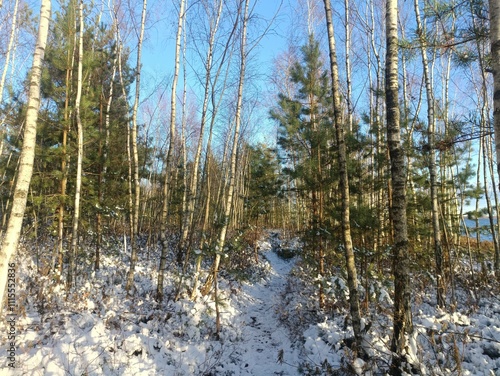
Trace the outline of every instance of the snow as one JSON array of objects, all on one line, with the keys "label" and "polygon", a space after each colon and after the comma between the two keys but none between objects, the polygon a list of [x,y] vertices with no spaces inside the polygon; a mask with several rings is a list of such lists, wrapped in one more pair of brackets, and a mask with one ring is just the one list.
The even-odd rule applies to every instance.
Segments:
[{"label": "snow", "polygon": [[[363,312],[364,348],[369,358],[356,358],[351,348],[353,334],[348,315],[346,279],[340,271],[330,277],[311,278],[316,275],[300,260],[301,244],[297,239],[283,240],[279,231],[270,231],[259,243],[259,261],[246,271],[249,277],[241,281],[221,272],[219,287],[222,330],[218,339],[214,336],[215,322],[215,303],[211,294],[204,296],[198,291],[196,301],[189,300],[187,293],[174,302],[174,288],[180,283],[173,260],[169,265],[166,277],[166,301],[159,306],[154,299],[157,250],[148,250],[149,256],[141,255],[135,279],[136,290],[132,298],[127,296],[122,286],[127,270],[128,256],[114,250],[102,254],[102,270],[79,280],[78,290],[66,297],[65,288],[46,277],[40,277],[28,250],[21,251],[17,258],[20,285],[18,303],[23,309],[18,312],[16,324],[17,367],[14,371],[1,364],[0,375],[172,375],[176,376],[191,375],[325,375],[334,374],[385,375],[390,363],[390,350],[392,318],[392,288],[390,283],[374,279],[366,289],[371,301],[369,308]],[[493,294],[483,294],[478,304],[471,304],[467,289],[457,290],[458,303],[455,310],[442,310],[434,305],[435,297],[431,288],[414,292],[413,311],[414,333],[408,338],[407,359],[417,375],[500,376],[500,300]],[[317,285],[323,283],[329,304],[325,309],[319,309],[317,301]],[[0,323],[1,333],[6,333],[8,325],[4,318]],[[6,336],[0,336],[0,348],[6,348]]]}]

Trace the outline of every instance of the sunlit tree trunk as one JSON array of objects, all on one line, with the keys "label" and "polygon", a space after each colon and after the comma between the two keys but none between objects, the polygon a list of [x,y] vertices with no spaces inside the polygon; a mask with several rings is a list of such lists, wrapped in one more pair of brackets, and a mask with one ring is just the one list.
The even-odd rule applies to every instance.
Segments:
[{"label": "sunlit tree trunk", "polygon": [[[402,118],[407,124],[407,141],[411,147],[414,147],[414,135],[416,123],[419,120],[417,116],[411,116],[410,109],[410,103],[409,99],[410,95],[409,90],[409,82],[407,70],[407,63],[408,59],[403,53],[401,59],[402,78],[403,110]],[[415,193],[415,185],[412,170],[413,172],[413,157],[407,154],[406,159],[407,171],[406,175],[407,187],[407,200],[411,200],[412,205],[416,208],[418,206],[417,197]],[[412,103],[415,108],[414,113],[419,114],[421,106],[423,90],[422,85],[419,85],[419,95],[416,104]],[[418,221],[417,215],[412,213],[408,219],[415,229]],[[419,231],[414,231],[412,242],[413,241],[420,245],[421,239]],[[401,29],[402,38],[405,38],[404,29]]]},{"label": "sunlit tree trunk", "polygon": [[80,216],[81,191],[82,175],[83,151],[83,128],[81,116],[81,105],[83,78],[83,36],[84,32],[83,9],[83,0],[80,0],[78,9],[79,19],[78,59],[77,88],[75,103],[75,111],[77,127],[77,143],[78,147],[77,154],[77,169],[75,187],[74,212],[73,215],[72,240],[71,250],[69,256],[69,263],[67,279],[67,285],[68,291],[73,286],[76,275],[76,260],[78,248],[78,232]]},{"label": "sunlit tree trunk", "polygon": [[217,114],[223,99],[225,91],[227,87],[228,76],[230,72],[229,63],[225,72],[225,76],[219,93],[216,86],[226,61],[230,62],[233,51],[234,44],[232,42],[234,34],[237,28],[237,24],[235,21],[231,34],[228,38],[223,54],[212,84],[211,93],[211,113],[212,113],[208,136],[204,161],[204,167],[202,173],[202,178],[203,186],[206,187],[204,210],[200,240],[198,249],[199,253],[196,258],[195,273],[193,277],[191,299],[195,299],[196,297],[203,253],[203,251],[209,243],[208,238],[208,234],[212,201],[212,180],[210,174],[210,170],[212,162],[212,145],[213,131]]},{"label": "sunlit tree trunk", "polygon": [[[65,89],[64,118],[61,143],[61,170],[60,193],[58,212],[58,239],[56,251],[54,255],[54,260],[56,257],[58,266],[56,279],[59,281],[62,276],[63,271],[64,231],[64,220],[66,201],[66,193],[68,177],[67,173],[68,159],[67,147],[68,145],[68,136],[70,125],[71,114],[70,105],[70,101],[72,89],[72,82],[75,60],[77,44],[76,26],[74,29],[69,28],[73,38],[72,43],[68,46],[66,66]],[[72,15],[75,16],[75,9],[73,5],[70,5]],[[73,20],[76,24],[76,19]]]},{"label": "sunlit tree trunk", "polygon": [[443,265],[443,255],[440,224],[439,219],[438,187],[437,176],[436,153],[436,145],[435,141],[436,127],[434,93],[431,80],[431,76],[427,54],[427,45],[425,31],[421,21],[418,0],[414,0],[414,5],[416,17],[417,29],[420,45],[420,50],[423,68],[427,102],[428,139],[427,150],[431,205],[431,212],[433,233],[434,249],[436,268],[437,292],[437,304],[441,307],[445,307],[446,303],[445,278],[445,271]]},{"label": "sunlit tree trunk", "polygon": [[[187,241],[189,231],[188,228],[193,221],[194,214],[190,216],[188,209],[188,202],[190,191],[188,180],[188,170],[187,165],[188,157],[186,132],[187,120],[187,92],[188,88],[187,83],[187,61],[186,56],[187,42],[186,33],[184,33],[183,42],[183,49],[182,53],[183,59],[183,85],[181,125],[181,136],[180,143],[181,153],[180,158],[183,190],[180,222],[181,240],[179,243],[179,247],[178,252],[181,253],[184,251],[186,241]],[[188,261],[189,249],[186,252],[186,265]],[[203,139],[202,132],[199,138]],[[185,28],[185,19],[183,28]],[[180,295],[180,288],[178,293]]]},{"label": "sunlit tree trunk", "polygon": [[353,116],[352,93],[351,64],[350,53],[351,55],[351,42],[350,11],[350,0],[344,0],[345,18],[345,58],[346,80],[346,86],[347,118],[348,128],[349,132],[353,132]]},{"label": "sunlit tree trunk", "polygon": [[[4,87],[8,69],[9,69],[10,56],[12,51],[14,47],[14,43],[16,31],[17,23],[18,6],[19,0],[15,0],[13,13],[11,23],[11,28],[7,50],[5,54],[5,59],[4,68],[0,80],[0,103],[2,103]],[[3,132],[1,127],[0,130],[0,142],[3,146]],[[0,147],[0,156],[2,153],[2,147]]]},{"label": "sunlit tree trunk", "polygon": [[[489,0],[490,30],[491,56],[491,65],[493,73],[494,84],[493,93],[493,111],[495,140],[495,144],[497,163],[497,172],[499,176],[499,183],[500,181],[500,0]],[[497,278],[500,278],[500,254],[496,251],[494,266]]]},{"label": "sunlit tree trunk", "polygon": [[[383,72],[382,65],[382,61],[379,49],[377,45],[376,34],[375,7],[374,0],[370,0],[369,5],[369,10],[370,18],[368,26],[369,30],[371,49],[369,55],[369,77],[372,77],[371,66],[375,68],[375,77],[370,80],[370,123],[374,139],[374,143],[371,155],[373,168],[372,173],[373,186],[372,201],[381,225],[377,226],[377,231],[375,245],[375,251],[381,249],[386,241],[386,217],[387,207],[390,207],[390,200],[388,192],[390,187],[390,182],[387,182],[388,188],[386,192],[382,188],[386,174],[385,158],[381,157],[387,148],[383,139],[382,124],[383,111],[382,102],[383,81],[382,76]],[[372,53],[375,61],[371,62],[371,57]]]},{"label": "sunlit tree trunk", "polygon": [[147,0],[144,0],[142,11],[140,31],[137,48],[137,57],[135,75],[135,96],[132,111],[132,125],[130,137],[131,143],[131,152],[133,160],[133,197],[133,206],[130,215],[130,243],[131,247],[130,266],[127,276],[126,289],[129,293],[133,283],[135,268],[137,261],[137,243],[139,216],[140,196],[139,163],[137,141],[138,134],[137,131],[137,116],[140,94],[141,62],[142,46],[144,34],[145,22],[147,7]]},{"label": "sunlit tree trunk", "polygon": [[[110,16],[113,20],[114,29],[116,41],[117,54],[116,57],[118,66],[117,67],[117,71],[120,82],[121,90],[121,97],[124,101],[128,111],[129,111],[126,88],[124,78],[122,61],[124,45],[121,36],[119,24],[119,11],[112,0],[110,10]],[[132,160],[130,143],[131,141],[131,132],[129,124],[125,124],[126,130],[126,144],[128,167],[127,181],[128,195],[128,203],[129,211],[132,215],[133,207],[132,180],[133,173],[132,172]],[[124,251],[127,252],[127,245],[125,231],[124,229]],[[131,220],[128,224],[130,229]]]},{"label": "sunlit tree trunk", "polygon": [[210,20],[211,27],[210,30],[205,66],[205,74],[204,93],[201,116],[200,133],[197,145],[190,182],[190,187],[188,191],[187,210],[183,227],[180,250],[182,252],[187,252],[186,256],[186,263],[188,262],[189,254],[189,248],[185,249],[189,233],[194,231],[193,222],[196,198],[198,194],[198,188],[199,168],[206,125],[209,100],[211,75],[212,66],[216,36],[222,12],[223,1],[220,0],[217,6],[217,11],[213,19]]},{"label": "sunlit tree trunk", "polygon": [[[500,246],[498,237],[499,233],[498,231],[500,222],[494,220],[499,218],[498,195],[499,191],[496,188],[496,179],[494,173],[494,155],[492,141],[491,137],[488,133],[491,126],[496,124],[495,112],[494,111],[493,124],[491,124],[491,99],[488,95],[489,87],[488,76],[488,64],[485,60],[486,49],[482,40],[478,38],[475,42],[477,57],[479,68],[478,72],[481,76],[480,87],[476,88],[477,98],[478,96],[477,110],[480,114],[480,123],[479,125],[480,139],[479,151],[482,149],[483,176],[484,190],[493,242],[495,255],[495,264],[496,266],[500,255]],[[470,16],[473,21],[474,28],[480,29],[481,25],[484,20],[479,20],[474,9],[474,5],[471,1],[469,5],[470,11]],[[494,203],[492,206],[489,188],[489,178],[493,186],[493,199]],[[495,139],[497,139],[498,134],[496,129],[494,128]],[[493,106],[496,106],[495,98],[493,98]],[[478,166],[478,180],[479,176],[480,160]],[[477,158],[481,158],[480,151]],[[499,269],[495,266],[495,273]],[[490,48],[493,56],[493,47]],[[477,202],[476,211],[479,209]],[[492,67],[494,62],[490,61]]]},{"label": "sunlit tree trunk", "polygon": [[217,293],[218,285],[218,280],[217,280],[221,256],[224,252],[225,241],[234,200],[236,177],[236,165],[241,124],[243,93],[247,57],[246,46],[249,0],[240,0],[239,13],[241,12],[241,7],[244,1],[244,8],[242,20],[241,42],[240,49],[240,63],[237,99],[235,117],[234,131],[232,139],[232,148],[230,156],[229,174],[228,179],[227,192],[224,196],[224,209],[222,223],[222,227],[218,239],[215,259],[212,269],[212,279],[215,292],[216,312],[216,332],[219,333],[221,328],[220,319],[219,305]]},{"label": "sunlit tree trunk", "polygon": [[171,185],[170,173],[172,165],[172,157],[174,150],[176,130],[176,109],[177,99],[176,101],[178,79],[180,67],[180,54],[183,20],[185,13],[186,0],[181,0],[180,5],[176,39],[174,75],[172,84],[171,97],[170,135],[170,139],[165,162],[165,177],[163,193],[163,200],[160,229],[160,244],[161,250],[156,297],[158,303],[163,300],[164,275],[166,266],[168,246],[167,237],[167,224],[169,205],[168,201],[170,193]]},{"label": "sunlit tree trunk", "polygon": [[0,251],[0,308],[4,301],[4,296],[5,288],[8,276],[9,263],[18,246],[31,178],[32,176],[35,153],[36,137],[38,114],[40,103],[40,86],[42,70],[42,66],[48,34],[51,9],[51,0],[43,0],[41,4],[40,17],[37,40],[35,48],[29,84],[29,92],[26,116],[26,122],[24,128],[23,144],[19,161],[19,168],[14,190],[13,200],[6,230]]},{"label": "sunlit tree trunk", "polygon": [[355,263],[354,251],[352,242],[350,224],[350,202],[349,181],[347,167],[347,155],[344,132],[342,121],[340,98],[340,90],[334,33],[330,0],[324,0],[325,11],[329,45],[330,68],[332,87],[334,122],[336,133],[338,152],[338,164],[340,179],[340,184],[342,212],[341,215],[342,237],[347,269],[349,294],[350,310],[356,345],[356,349],[360,355],[365,354],[362,347],[363,337],[361,331],[361,322],[357,274]]},{"label": "sunlit tree trunk", "polygon": [[104,130],[100,129],[99,132],[104,134],[104,143],[102,146],[102,140],[100,139],[100,155],[99,187],[98,198],[99,205],[97,217],[97,238],[96,251],[94,263],[94,267],[96,270],[100,268],[100,259],[102,244],[102,211],[104,204],[104,186],[107,173],[107,163],[109,147],[110,133],[110,112],[113,99],[114,89],[114,83],[117,67],[117,56],[113,60],[113,65],[111,78],[104,119]]},{"label": "sunlit tree trunk", "polygon": [[387,135],[391,166],[391,174],[393,190],[392,204],[391,208],[394,230],[394,243],[392,247],[393,267],[395,289],[394,298],[393,333],[391,348],[393,354],[391,375],[402,375],[401,367],[406,355],[406,334],[412,330],[412,325],[410,292],[408,243],[405,182],[406,184],[405,156],[400,137],[400,115],[398,95],[398,31],[397,27],[398,7],[397,0],[388,0],[386,4],[386,79],[385,83],[386,99]]}]

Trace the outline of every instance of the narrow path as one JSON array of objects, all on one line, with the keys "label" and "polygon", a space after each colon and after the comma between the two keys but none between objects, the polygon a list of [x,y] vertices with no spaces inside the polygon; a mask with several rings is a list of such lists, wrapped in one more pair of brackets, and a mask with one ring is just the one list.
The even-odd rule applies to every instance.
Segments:
[{"label": "narrow path", "polygon": [[277,310],[280,300],[280,295],[285,288],[287,277],[294,265],[294,260],[286,261],[277,256],[272,247],[277,245],[267,242],[263,242],[261,248],[262,256],[270,263],[271,269],[268,276],[264,279],[254,284],[243,284],[241,291],[234,298],[232,305],[240,312],[239,316],[234,318],[234,325],[239,325],[241,332],[241,340],[234,343],[234,352],[230,355],[236,367],[227,366],[237,375],[254,375],[258,376],[277,375],[298,375],[298,350],[293,348],[288,335],[288,330],[281,324]]}]

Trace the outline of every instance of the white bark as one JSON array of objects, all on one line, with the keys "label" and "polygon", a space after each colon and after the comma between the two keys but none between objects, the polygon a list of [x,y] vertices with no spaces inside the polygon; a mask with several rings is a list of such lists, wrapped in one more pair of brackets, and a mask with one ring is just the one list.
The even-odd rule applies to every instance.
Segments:
[{"label": "white bark", "polygon": [[[185,247],[187,239],[188,239],[189,231],[193,231],[192,226],[194,214],[196,198],[198,193],[198,187],[199,167],[202,151],[203,142],[207,118],[210,89],[210,83],[213,57],[214,53],[214,44],[222,11],[223,0],[219,0],[215,21],[210,20],[213,27],[211,27],[210,32],[207,54],[205,79],[204,90],[204,96],[201,115],[200,138],[199,136],[192,173],[190,188],[188,191],[187,210],[183,227],[181,242],[181,248]],[[187,255],[186,256],[186,263],[188,262]],[[180,251],[185,251],[184,248]]]},{"label": "white bark", "polygon": [[[7,51],[5,57],[5,62],[4,67],[0,81],[0,103],[2,103],[3,94],[5,83],[6,78],[9,65],[10,57],[14,42],[17,22],[18,4],[19,0],[16,0],[14,6],[12,18],[11,29]],[[0,156],[2,151],[0,147]]]},{"label": "white bark", "polygon": [[[11,30],[9,39],[9,43],[7,48],[7,52],[5,56],[5,60],[4,67],[0,81],[0,105],[3,99],[3,94],[7,72],[9,68],[9,64],[11,52],[13,49],[17,21],[18,5],[18,0],[15,1],[15,2],[11,26]],[[4,122],[5,118],[0,119],[0,158],[3,154],[4,142]],[[1,213],[0,216],[5,215],[4,213]],[[1,2],[0,5],[1,8]],[[0,232],[1,235],[1,229]]]},{"label": "white bark", "polygon": [[78,51],[78,62],[77,85],[77,90],[75,102],[75,110],[77,126],[77,142],[78,146],[77,159],[77,170],[75,188],[74,213],[73,217],[72,240],[72,244],[70,258],[70,264],[68,270],[67,286],[69,290],[73,286],[76,275],[76,260],[78,248],[78,232],[80,216],[81,189],[82,179],[83,149],[83,127],[81,117],[81,104],[83,80],[83,36],[84,32],[83,11],[83,0],[80,0],[79,7],[79,28]]},{"label": "white bark", "polygon": [[55,266],[57,257],[58,263],[58,267],[56,271],[57,275],[57,281],[59,281],[62,275],[63,265],[64,224],[65,207],[67,182],[68,179],[67,168],[69,161],[67,150],[67,145],[69,129],[69,120],[71,116],[71,111],[69,105],[72,87],[72,80],[77,44],[77,39],[76,26],[73,32],[73,36],[72,45],[68,46],[67,57],[66,76],[65,87],[66,85],[65,94],[64,121],[63,127],[61,149],[61,172],[62,176],[60,184],[60,201],[58,211],[58,244],[53,256],[54,259],[51,265]]},{"label": "white bark", "polygon": [[438,203],[436,153],[435,146],[435,134],[436,130],[434,94],[426,47],[427,46],[424,28],[421,21],[418,0],[414,0],[414,5],[416,17],[417,28],[417,32],[420,42],[420,50],[424,74],[424,79],[426,91],[427,103],[428,137],[428,163],[430,187],[433,235],[436,267],[437,293],[437,304],[441,307],[445,308],[445,277],[443,267],[443,260],[441,238],[441,233],[439,219],[439,208]]},{"label": "white bark", "polygon": [[[212,185],[210,177],[210,171],[212,152],[212,145],[213,131],[217,114],[222,102],[227,86],[228,77],[230,72],[230,63],[234,50],[234,44],[231,42],[237,27],[236,22],[225,46],[223,54],[212,84],[211,93],[211,100],[212,114],[209,129],[204,161],[204,166],[202,174],[203,183],[206,188],[203,221],[199,245],[199,249],[203,250],[206,245],[211,243],[206,238],[211,211],[210,210],[212,199],[211,189]],[[191,299],[195,300],[197,292],[199,274],[201,267],[203,253],[200,253],[196,259],[195,273],[193,278]],[[227,68],[225,71],[222,86],[217,99],[216,96],[217,92],[216,85],[222,72],[221,71],[227,59]],[[222,160],[225,160],[226,147]]]},{"label": "white bark", "polygon": [[346,95],[347,111],[348,111],[347,116],[348,128],[349,132],[353,132],[353,116],[352,93],[351,70],[350,49],[351,51],[351,39],[350,16],[350,8],[349,4],[350,0],[344,0],[345,6],[345,31],[346,35],[345,46],[345,57],[346,77],[346,81],[347,91]]},{"label": "white bark", "polygon": [[170,171],[172,163],[172,156],[175,143],[175,139],[176,131],[175,127],[176,119],[176,103],[177,87],[180,63],[180,54],[183,20],[185,16],[185,12],[186,0],[181,0],[179,14],[176,41],[174,74],[171,93],[171,105],[170,128],[170,139],[165,164],[165,180],[163,194],[163,204],[162,209],[160,234],[161,252],[157,288],[157,299],[160,303],[163,298],[164,273],[166,266],[166,254],[168,246],[166,237],[168,210],[169,206],[168,203],[170,191]]},{"label": "white bark", "polygon": [[140,94],[141,60],[143,38],[144,36],[145,20],[147,8],[147,0],[143,0],[143,4],[141,20],[141,26],[137,49],[136,75],[135,90],[135,97],[132,112],[132,119],[131,140],[133,163],[134,200],[131,214],[131,250],[130,267],[127,277],[126,290],[129,291],[133,283],[135,265],[137,261],[137,241],[139,216],[140,196],[139,166],[137,140],[137,116]]},{"label": "white bark", "polygon": [[218,311],[217,288],[217,278],[221,257],[224,251],[225,241],[229,223],[232,208],[235,189],[236,173],[236,166],[238,146],[240,135],[242,108],[244,82],[246,67],[246,46],[249,0],[244,0],[244,6],[245,6],[242,23],[242,28],[240,52],[240,66],[238,88],[237,100],[235,118],[235,128],[232,142],[233,144],[230,158],[228,190],[225,199],[225,207],[222,227],[217,244],[217,249],[213,269],[213,275],[217,316],[217,333],[220,333],[220,316]]},{"label": "white bark", "polygon": [[[494,125],[495,143],[497,166],[497,172],[500,178],[500,0],[489,0],[490,26],[491,58],[491,62],[493,73],[494,82],[493,97],[493,107]],[[500,278],[500,255],[496,252],[495,259],[495,270],[497,278]]]},{"label": "white bark", "polygon": [[391,375],[402,375],[401,367],[407,367],[406,359],[407,349],[406,334],[412,331],[408,249],[408,234],[406,210],[406,186],[405,155],[401,141],[399,100],[398,59],[398,30],[397,26],[398,10],[397,0],[388,0],[386,6],[386,80],[385,84],[387,116],[387,137],[390,157],[392,185],[393,186],[391,211],[393,222],[394,244],[392,248],[394,282],[395,286],[393,320],[393,336],[391,346],[391,350],[393,354]]},{"label": "white bark", "polygon": [[40,85],[42,68],[49,27],[51,8],[51,0],[43,0],[41,5],[40,16],[40,20],[36,45],[33,60],[30,81],[29,94],[24,133],[23,145],[20,157],[18,176],[16,181],[12,207],[6,231],[0,252],[0,304],[3,304],[4,290],[6,285],[10,260],[17,248],[19,241],[26,204],[29,187],[32,175],[35,152],[37,119],[40,102]]},{"label": "white bark", "polygon": [[347,155],[343,125],[341,113],[340,94],[340,90],[334,33],[330,0],[324,0],[325,11],[329,45],[330,68],[332,88],[334,119],[334,124],[336,133],[338,152],[338,160],[340,179],[340,186],[342,205],[341,223],[343,243],[347,270],[348,280],[350,311],[354,334],[356,342],[356,349],[359,354],[363,354],[363,350],[362,346],[363,338],[361,332],[361,322],[357,274],[350,227],[350,212],[349,205],[350,199],[349,184],[349,180],[347,168]]}]

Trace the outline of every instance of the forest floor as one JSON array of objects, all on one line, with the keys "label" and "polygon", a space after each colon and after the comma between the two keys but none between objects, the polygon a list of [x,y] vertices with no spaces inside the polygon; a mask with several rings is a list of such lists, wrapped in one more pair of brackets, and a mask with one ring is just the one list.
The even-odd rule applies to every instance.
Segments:
[{"label": "forest floor", "polygon": [[[385,375],[390,361],[389,345],[392,319],[391,282],[386,278],[374,278],[364,293],[370,295],[370,306],[364,308],[365,347],[370,359],[354,359],[349,348],[353,332],[346,317],[348,310],[345,302],[348,295],[345,280],[340,273],[326,281],[320,278],[310,278],[311,272],[300,259],[301,245],[296,239],[282,240],[278,231],[269,231],[259,242],[259,260],[250,267],[238,273],[221,272],[219,296],[222,329],[217,339],[215,335],[215,306],[212,293],[203,297],[200,293],[194,303],[184,295],[177,301],[173,299],[175,287],[182,283],[188,288],[190,281],[180,281],[175,272],[166,272],[166,301],[159,306],[154,299],[157,271],[157,250],[143,251],[136,272],[134,294],[129,298],[123,288],[129,257],[112,244],[103,256],[101,269],[96,273],[82,264],[76,290],[67,297],[64,287],[41,275],[31,248],[20,251],[16,260],[16,312],[0,320],[0,368],[0,375],[174,375],[226,376],[233,375]],[[416,375],[470,375],[493,376],[500,375],[500,301],[496,284],[474,291],[481,299],[472,300],[473,291],[457,287],[457,307],[450,313],[435,307],[431,281],[414,277],[413,315],[415,330],[408,344],[408,358]],[[15,334],[15,369],[9,368],[7,333]],[[319,309],[317,305],[317,287],[322,282],[329,301],[326,309]],[[38,254],[50,254],[51,246],[37,248]],[[177,270],[172,259],[168,271]]]}]

